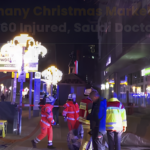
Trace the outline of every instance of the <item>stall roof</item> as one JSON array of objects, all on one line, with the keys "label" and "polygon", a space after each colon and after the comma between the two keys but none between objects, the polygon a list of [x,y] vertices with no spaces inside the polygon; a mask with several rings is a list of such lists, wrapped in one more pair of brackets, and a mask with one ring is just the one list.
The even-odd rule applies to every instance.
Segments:
[{"label": "stall roof", "polygon": [[61,85],[63,84],[66,85],[86,85],[86,83],[82,78],[75,74],[66,74],[65,76],[64,74],[62,80],[57,84]]}]

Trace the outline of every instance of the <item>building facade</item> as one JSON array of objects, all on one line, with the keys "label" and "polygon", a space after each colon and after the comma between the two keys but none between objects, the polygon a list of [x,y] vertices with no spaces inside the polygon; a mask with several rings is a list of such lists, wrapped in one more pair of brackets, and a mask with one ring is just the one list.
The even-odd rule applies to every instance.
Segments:
[{"label": "building facade", "polygon": [[[150,58],[150,42],[149,19],[148,21],[149,15],[149,2],[144,0],[143,1],[127,0],[121,0],[123,1],[116,0],[112,1],[108,1],[104,5],[104,0],[99,2],[99,6],[105,13],[99,18],[98,23],[99,55],[100,53],[100,65],[99,63],[100,73],[101,91],[102,95],[108,99],[110,96],[111,92],[117,92],[119,100],[126,104],[133,103],[138,106],[149,106],[149,98],[150,80],[149,76]],[[140,12],[144,11],[145,13],[144,15]]]}]

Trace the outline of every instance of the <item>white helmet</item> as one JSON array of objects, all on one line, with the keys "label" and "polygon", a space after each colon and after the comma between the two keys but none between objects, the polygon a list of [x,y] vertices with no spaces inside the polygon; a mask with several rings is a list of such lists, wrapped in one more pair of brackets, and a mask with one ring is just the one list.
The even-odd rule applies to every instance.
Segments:
[{"label": "white helmet", "polygon": [[76,99],[76,94],[73,93],[72,95],[71,93],[72,99]]},{"label": "white helmet", "polygon": [[72,99],[72,95],[70,93],[68,96],[68,99]]},{"label": "white helmet", "polygon": [[49,95],[50,96],[46,97],[46,103],[53,103],[55,101],[54,97],[53,97]]},{"label": "white helmet", "polygon": [[85,95],[89,96],[92,91],[92,88],[88,89],[85,89],[84,94]]}]

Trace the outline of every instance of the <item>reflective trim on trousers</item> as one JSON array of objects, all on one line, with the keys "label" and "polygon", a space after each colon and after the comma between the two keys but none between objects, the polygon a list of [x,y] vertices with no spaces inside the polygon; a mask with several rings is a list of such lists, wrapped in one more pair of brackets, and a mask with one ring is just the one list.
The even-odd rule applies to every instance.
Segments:
[{"label": "reflective trim on trousers", "polygon": [[72,118],[67,117],[68,120],[74,120],[76,119]]},{"label": "reflective trim on trousers", "polygon": [[121,131],[122,129],[122,127],[107,127],[106,125],[106,130],[112,130]]},{"label": "reflective trim on trousers", "polygon": [[46,117],[46,115],[41,115],[41,117]]},{"label": "reflective trim on trousers", "polygon": [[73,111],[68,111],[67,113],[72,114],[76,113]]},{"label": "reflective trim on trousers", "polygon": [[128,120],[124,120],[121,122],[126,122]]},{"label": "reflective trim on trousers", "polygon": [[42,120],[40,121],[48,126],[50,126],[50,124]]},{"label": "reflective trim on trousers", "polygon": [[106,125],[113,125],[117,123],[115,122],[108,122],[110,123],[106,123]]}]

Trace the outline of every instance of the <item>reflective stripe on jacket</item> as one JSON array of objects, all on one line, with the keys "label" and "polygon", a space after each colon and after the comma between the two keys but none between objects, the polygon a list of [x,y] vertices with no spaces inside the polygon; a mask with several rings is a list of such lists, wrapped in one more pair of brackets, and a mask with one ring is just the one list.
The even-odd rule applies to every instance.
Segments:
[{"label": "reflective stripe on jacket", "polygon": [[106,130],[111,130],[122,131],[123,127],[123,126],[127,127],[126,112],[126,111],[123,105],[119,100],[115,98],[112,98],[108,100],[107,103],[107,108],[106,123]]},{"label": "reflective stripe on jacket", "polygon": [[87,116],[91,113],[92,107],[93,102],[88,98],[86,99],[81,100],[80,105],[79,118],[79,122],[83,123],[84,124],[90,125],[90,121],[88,119],[87,121]]}]

